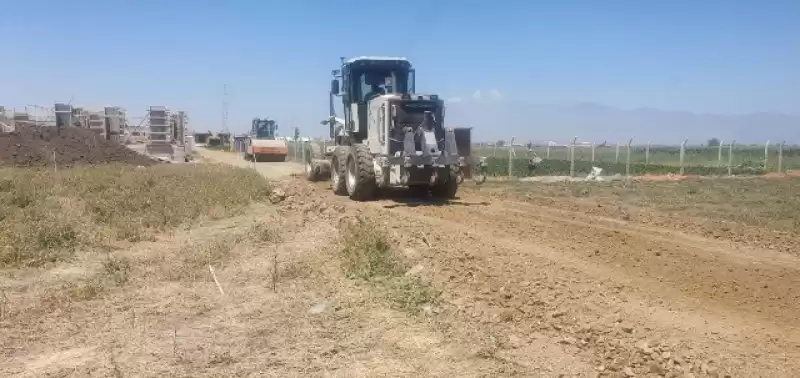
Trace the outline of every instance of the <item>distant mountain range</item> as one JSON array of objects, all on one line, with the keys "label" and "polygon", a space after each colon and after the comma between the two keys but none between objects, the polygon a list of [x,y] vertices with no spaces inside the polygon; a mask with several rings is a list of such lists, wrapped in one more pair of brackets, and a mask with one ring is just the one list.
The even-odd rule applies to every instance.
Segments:
[{"label": "distant mountain range", "polygon": [[541,142],[547,141],[566,142],[577,136],[579,141],[604,142],[625,142],[633,136],[635,144],[644,144],[649,140],[656,144],[678,144],[687,137],[690,145],[705,144],[710,138],[715,137],[726,142],[734,139],[739,143],[743,144],[785,141],[791,144],[800,143],[800,116],[764,112],[740,115],[703,114],[643,108],[628,110],[592,103],[583,103],[566,105],[525,103],[508,99],[501,101],[470,101],[447,103],[446,124],[460,127],[473,126],[473,141],[483,141],[510,140],[513,135],[523,144],[528,141]]}]

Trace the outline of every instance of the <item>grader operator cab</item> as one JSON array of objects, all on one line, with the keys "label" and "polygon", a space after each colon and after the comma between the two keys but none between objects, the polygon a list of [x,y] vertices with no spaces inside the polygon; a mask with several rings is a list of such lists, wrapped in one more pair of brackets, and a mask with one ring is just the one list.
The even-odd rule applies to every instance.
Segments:
[{"label": "grader operator cab", "polygon": [[[399,57],[358,57],[349,59],[342,58],[341,68],[333,71],[330,93],[330,117],[322,122],[330,126],[330,136],[335,145],[326,147],[324,153],[307,158],[306,175],[309,180],[324,179],[329,171],[332,190],[339,195],[346,195],[355,200],[369,200],[375,196],[377,189],[391,187],[406,187],[425,197],[455,198],[459,182],[459,164],[465,161],[459,156],[454,129],[444,127],[444,101],[434,94],[415,94],[415,72],[409,60]],[[343,109],[341,116],[335,114],[334,97],[341,98]]]}]

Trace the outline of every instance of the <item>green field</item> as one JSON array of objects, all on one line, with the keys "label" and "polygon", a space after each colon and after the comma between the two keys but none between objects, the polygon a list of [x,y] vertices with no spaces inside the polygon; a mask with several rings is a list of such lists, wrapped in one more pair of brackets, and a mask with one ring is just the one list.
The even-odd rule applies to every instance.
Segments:
[{"label": "green field", "polygon": [[[648,160],[645,146],[632,146],[630,153],[630,171],[631,175],[680,173],[680,146],[651,146]],[[575,147],[575,175],[585,175],[590,171],[592,166],[603,168],[605,174],[626,173],[627,146],[620,146],[618,159],[615,144],[607,147],[596,147],[593,161],[591,147]],[[684,172],[688,174],[709,175],[726,175],[728,170],[728,146],[722,147],[722,160],[719,159],[719,148],[713,147],[686,146],[684,161]],[[762,174],[766,172],[776,172],[778,167],[778,146],[771,146],[768,152],[767,171],[764,170],[764,145],[760,146],[734,146],[731,162],[732,174]],[[561,147],[550,147],[549,158],[546,147],[537,147],[532,150],[544,160],[533,175],[569,175],[569,148]],[[508,174],[508,157],[510,152],[508,147],[497,147],[473,146],[473,155],[487,157],[491,175],[504,176]],[[785,146],[782,153],[783,157],[782,167],[784,171],[791,169],[800,169],[800,146]],[[527,176],[527,161],[529,154],[526,147],[515,146],[514,150],[516,157],[512,168],[514,176]]]},{"label": "green field", "polygon": [[[651,146],[648,160],[645,146],[631,146],[629,171],[631,175],[656,174],[680,174],[680,146]],[[605,174],[626,174],[627,146],[620,146],[618,159],[615,145],[604,147],[596,147],[593,161],[591,147],[576,147],[575,152],[575,176],[588,175],[593,165],[602,168]],[[684,173],[691,175],[728,175],[728,146],[723,146],[721,161],[718,147],[687,146],[685,150],[684,163]],[[731,162],[731,173],[735,175],[758,175],[770,172],[777,172],[778,164],[778,146],[770,146],[768,153],[767,170],[764,169],[764,146],[743,146],[734,146]],[[550,147],[549,158],[546,147],[535,147],[533,151],[544,160],[532,174],[536,176],[561,175],[570,175],[569,151],[567,147]],[[493,176],[508,176],[509,147],[496,148],[476,145],[471,149],[474,156],[486,157],[489,165],[489,174]],[[800,169],[800,146],[784,146],[782,156],[782,171]],[[527,165],[529,153],[525,147],[514,146],[515,156],[512,168],[513,176],[529,176]],[[295,143],[288,142],[289,152],[286,161],[294,161]],[[297,162],[302,159],[298,150]]]}]

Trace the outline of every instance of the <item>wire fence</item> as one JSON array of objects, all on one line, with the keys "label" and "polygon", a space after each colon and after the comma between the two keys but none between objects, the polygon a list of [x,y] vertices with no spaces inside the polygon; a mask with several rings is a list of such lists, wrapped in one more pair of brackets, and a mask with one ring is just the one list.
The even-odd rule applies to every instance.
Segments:
[{"label": "wire fence", "polygon": [[[575,140],[562,144],[552,142],[544,144],[524,146],[514,145],[474,144],[471,150],[475,161],[482,157],[486,159],[488,175],[497,177],[504,176],[522,177],[531,176],[585,176],[592,172],[594,167],[601,168],[605,175],[622,175],[626,176],[675,174],[680,175],[720,176],[741,175],[761,175],[774,172],[779,173],[800,168],[800,146],[768,141],[763,144],[738,144],[734,141],[729,143],[721,142],[717,145],[692,145],[686,139],[674,145],[646,143],[638,146],[632,138],[624,143],[606,144],[581,143]],[[317,145],[315,150],[321,152],[333,142],[316,140],[287,140],[288,154],[286,161],[304,163],[313,143]],[[539,158],[532,170],[530,163],[534,157]]]},{"label": "wire fence", "polygon": [[316,144],[318,151],[323,151],[326,144],[326,141],[310,140],[304,140],[287,140],[286,142],[288,150],[286,161],[302,163],[306,162],[307,154],[312,150],[312,144]]},{"label": "wire fence", "polygon": [[[625,175],[668,174],[713,176],[732,175],[761,175],[766,173],[800,169],[800,146],[788,145],[783,142],[766,141],[762,144],[737,144],[734,140],[728,143],[721,141],[714,145],[692,145],[689,140],[683,140],[673,145],[647,143],[638,145],[633,138],[623,143],[601,144],[578,142],[576,138],[565,143],[550,142],[534,145],[521,146],[517,145],[482,144],[472,147],[472,155],[486,158],[490,176],[574,176],[590,174],[593,167],[603,168],[604,173]],[[542,159],[531,169],[530,161],[535,157]]]}]

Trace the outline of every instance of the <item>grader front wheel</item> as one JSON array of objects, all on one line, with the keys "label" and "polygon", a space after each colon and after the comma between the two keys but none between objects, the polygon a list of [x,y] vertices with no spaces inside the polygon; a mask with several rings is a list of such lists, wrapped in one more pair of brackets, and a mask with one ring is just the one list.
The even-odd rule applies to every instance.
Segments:
[{"label": "grader front wheel", "polygon": [[459,184],[459,175],[457,167],[451,167],[446,170],[447,176],[446,178],[431,188],[431,193],[432,197],[442,199],[450,199],[455,198]]},{"label": "grader front wheel", "polygon": [[359,201],[364,201],[373,199],[376,193],[377,188],[374,171],[372,157],[366,146],[361,145],[357,145],[352,147],[346,161],[346,185],[347,191],[351,199]]},{"label": "grader front wheel", "polygon": [[334,193],[334,194],[342,196],[348,194],[345,181],[346,179],[346,174],[345,163],[346,156],[342,156],[342,152],[338,148],[334,153],[331,162],[331,187]]}]

